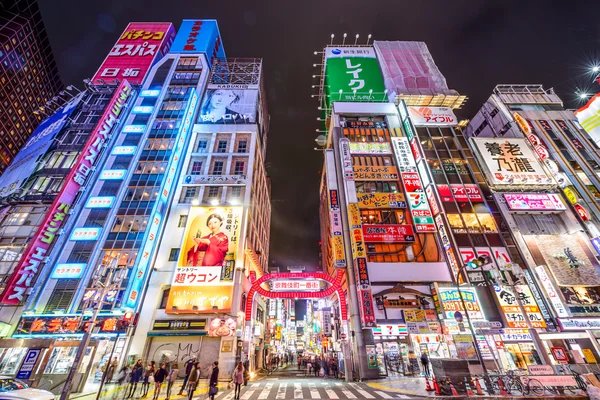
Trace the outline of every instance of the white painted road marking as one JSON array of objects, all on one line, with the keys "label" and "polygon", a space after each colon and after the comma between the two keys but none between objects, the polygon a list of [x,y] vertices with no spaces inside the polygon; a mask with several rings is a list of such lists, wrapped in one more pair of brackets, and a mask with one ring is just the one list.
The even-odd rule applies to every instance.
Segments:
[{"label": "white painted road marking", "polygon": [[393,397],[386,393],[381,391],[374,391],[374,393],[378,394],[380,396],[385,399],[392,399]]},{"label": "white painted road marking", "polygon": [[260,394],[258,398],[259,400],[263,400],[267,399],[271,389],[272,389],[273,385],[273,383],[267,383],[264,388],[263,390]]},{"label": "white painted road marking", "polygon": [[330,400],[331,399],[339,399],[339,398],[335,392],[333,390],[329,389],[325,389],[326,392]]},{"label": "white painted road marking", "polygon": [[310,393],[312,399],[320,399],[321,397],[316,387],[315,383],[310,383],[308,384]]},{"label": "white painted road marking", "polygon": [[353,393],[348,390],[342,390],[343,394],[349,399],[357,399],[357,398]]},{"label": "white painted road marking", "polygon": [[287,386],[287,383],[285,382],[279,385],[276,397],[277,400],[284,400]]}]

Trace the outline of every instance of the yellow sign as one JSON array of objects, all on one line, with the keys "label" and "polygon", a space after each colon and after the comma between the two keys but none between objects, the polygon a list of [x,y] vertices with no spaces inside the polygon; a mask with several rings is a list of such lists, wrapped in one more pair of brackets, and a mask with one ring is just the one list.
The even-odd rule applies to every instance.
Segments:
[{"label": "yellow sign", "polygon": [[597,361],[591,349],[582,349],[585,359],[589,364],[596,364],[597,362]]},{"label": "yellow sign", "polygon": [[514,112],[513,116],[518,126],[520,127],[521,131],[527,135],[531,134],[531,129],[528,123],[520,114]]},{"label": "yellow sign", "polygon": [[345,255],[344,248],[343,237],[339,235],[332,236],[332,249],[334,257],[334,262],[336,267],[345,267],[346,265]]},{"label": "yellow sign", "polygon": [[404,313],[405,321],[408,322],[422,322],[426,321],[426,317],[425,310],[405,310]]},{"label": "yellow sign", "polygon": [[578,198],[576,194],[575,190],[570,187],[567,187],[563,189],[563,191],[569,202],[573,205],[577,204]]},{"label": "yellow sign", "polygon": [[348,212],[350,224],[351,228],[360,228],[362,224],[358,204],[354,203],[350,203],[348,206]]},{"label": "yellow sign", "polygon": [[233,340],[226,340],[222,339],[221,348],[221,352],[232,352],[233,346]]},{"label": "yellow sign", "polygon": [[406,208],[406,202],[405,197],[403,193],[357,193],[358,203],[358,207],[362,209],[381,208]]},{"label": "yellow sign", "polygon": [[353,166],[355,180],[372,181],[381,181],[398,180],[399,176],[396,167],[390,166]]},{"label": "yellow sign", "polygon": [[351,230],[352,254],[354,259],[359,258],[366,258],[366,252],[364,244],[363,237],[362,228],[355,228]]}]

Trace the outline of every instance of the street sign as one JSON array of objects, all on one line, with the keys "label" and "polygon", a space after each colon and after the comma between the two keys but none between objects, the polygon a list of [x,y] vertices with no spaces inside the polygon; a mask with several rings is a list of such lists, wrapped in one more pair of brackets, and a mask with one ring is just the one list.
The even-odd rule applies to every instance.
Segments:
[{"label": "street sign", "polygon": [[24,358],[22,363],[16,376],[17,379],[29,379],[31,375],[37,361],[41,353],[41,349],[29,349],[25,357]]},{"label": "street sign", "polygon": [[342,340],[345,340],[346,338],[346,334],[344,333],[342,333],[340,337],[341,337]]}]

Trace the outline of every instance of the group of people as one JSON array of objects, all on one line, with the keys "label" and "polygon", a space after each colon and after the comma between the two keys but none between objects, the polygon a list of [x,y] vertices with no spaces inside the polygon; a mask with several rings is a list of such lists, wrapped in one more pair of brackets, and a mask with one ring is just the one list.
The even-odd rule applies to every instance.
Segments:
[{"label": "group of people", "polygon": [[[155,361],[151,361],[144,367],[142,360],[138,360],[133,366],[124,365],[116,376],[115,382],[120,386],[127,385],[124,389],[125,399],[133,398],[136,394],[139,384],[140,386],[140,397],[147,397],[151,386],[154,385],[154,389],[153,400],[158,400],[164,384],[167,383],[166,400],[170,400],[172,388],[179,375],[178,363],[171,363],[163,362],[158,365]],[[201,369],[200,364],[194,357],[185,363],[185,376],[178,395],[184,395],[184,391],[187,391],[187,398],[191,400],[198,385],[201,375]],[[209,397],[213,400],[218,390],[217,388],[219,372],[218,363],[216,360],[212,366],[209,382]],[[105,383],[110,383],[114,376],[114,372],[118,365],[118,360],[115,358],[106,369]]]},{"label": "group of people", "polygon": [[307,356],[298,358],[298,369],[305,369],[307,375],[312,375],[317,376],[338,378],[339,374],[339,362],[337,358],[332,356],[324,356],[322,355],[317,357],[315,356],[309,357]]}]

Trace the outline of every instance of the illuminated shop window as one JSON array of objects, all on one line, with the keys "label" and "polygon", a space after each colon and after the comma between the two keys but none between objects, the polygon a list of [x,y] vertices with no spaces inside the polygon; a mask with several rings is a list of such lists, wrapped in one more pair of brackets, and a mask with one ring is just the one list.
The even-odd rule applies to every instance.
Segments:
[{"label": "illuminated shop window", "polygon": [[[462,214],[447,214],[449,223],[454,233],[494,233],[498,232],[495,222],[492,215],[487,213],[464,213]],[[464,220],[467,227],[462,224],[461,215]]]},{"label": "illuminated shop window", "polygon": [[376,181],[371,182],[363,181],[356,181],[356,189],[357,193],[398,193],[398,183],[395,181],[391,181],[387,182],[383,181]]},{"label": "illuminated shop window", "polygon": [[406,223],[406,218],[404,210],[362,210],[360,212],[362,224],[402,224]]}]

